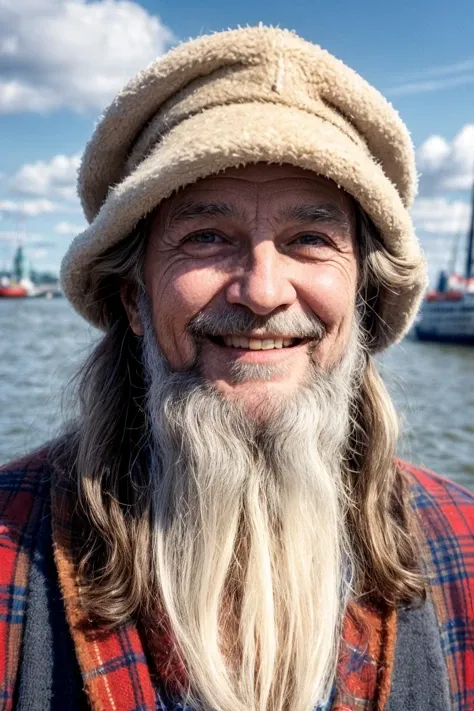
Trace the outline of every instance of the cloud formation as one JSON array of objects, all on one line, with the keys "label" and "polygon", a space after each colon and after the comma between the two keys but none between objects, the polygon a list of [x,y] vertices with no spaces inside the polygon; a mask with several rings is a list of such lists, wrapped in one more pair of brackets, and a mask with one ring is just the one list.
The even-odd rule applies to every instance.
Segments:
[{"label": "cloud formation", "polygon": [[418,170],[421,174],[419,190],[421,196],[437,195],[451,191],[469,190],[472,186],[474,175],[474,123],[465,125],[458,133],[450,143],[440,135],[432,135],[417,149],[416,156]]},{"label": "cloud formation", "polygon": [[55,233],[62,236],[66,236],[73,237],[84,231],[86,225],[84,224],[80,225],[76,224],[72,224],[66,221],[61,221],[55,225],[54,229]]},{"label": "cloud formation", "polygon": [[14,219],[19,219],[27,217],[36,217],[40,215],[49,214],[58,211],[58,206],[49,200],[45,199],[34,199],[32,200],[19,201],[7,200],[0,200],[0,217],[4,218],[7,217]]},{"label": "cloud formation", "polygon": [[443,65],[405,74],[401,79],[405,81],[422,80],[432,77],[438,77],[462,74],[468,72],[474,72],[474,59],[469,59],[462,61],[447,65]]},{"label": "cloud formation", "polygon": [[383,92],[390,97],[396,97],[406,95],[434,92],[452,88],[474,84],[474,72],[472,73],[455,76],[432,79],[425,79],[418,81],[407,82],[400,85],[388,88]]},{"label": "cloud formation", "polygon": [[48,161],[39,161],[23,165],[10,180],[9,187],[11,191],[22,195],[50,197],[57,197],[67,200],[76,198],[76,188],[77,172],[80,162],[80,154],[71,156],[57,155]]},{"label": "cloud formation", "polygon": [[389,97],[440,91],[451,88],[468,85],[474,83],[474,59],[468,59],[457,63],[441,66],[428,68],[421,71],[411,73],[402,78],[399,84],[385,89],[384,93]]},{"label": "cloud formation", "polygon": [[428,233],[442,235],[452,235],[466,232],[468,228],[470,213],[470,207],[469,203],[459,200],[450,200],[443,197],[437,198],[420,198],[416,200],[414,206],[411,211],[412,217],[418,230]]},{"label": "cloud formation", "polygon": [[129,78],[164,52],[174,38],[170,30],[138,4],[129,0],[98,0],[86,3],[82,0],[1,0],[0,9],[0,113],[11,113],[28,111],[45,112],[60,108],[68,108],[78,111],[101,110]]},{"label": "cloud formation", "polygon": [[455,244],[458,244],[457,268],[463,270],[464,246],[470,220],[472,207],[469,198],[474,178],[474,124],[465,124],[451,142],[439,135],[431,135],[417,149],[417,168],[421,174],[418,197],[411,211],[412,218],[426,255],[432,280],[440,269],[446,269],[450,263]]}]

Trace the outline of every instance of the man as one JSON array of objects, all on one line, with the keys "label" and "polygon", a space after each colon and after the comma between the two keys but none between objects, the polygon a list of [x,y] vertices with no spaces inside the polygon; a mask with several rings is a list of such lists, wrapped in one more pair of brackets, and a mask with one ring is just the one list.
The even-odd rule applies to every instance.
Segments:
[{"label": "man", "polygon": [[286,31],[262,27],[220,33],[184,44],[144,71],[119,94],[98,125],[82,162],[78,185],[90,227],[72,243],[62,265],[62,287],[76,310],[106,332],[81,373],[78,397],[80,412],[55,443],[4,469],[2,574],[3,702],[5,709],[215,709],[221,711],[402,710],[474,709],[473,594],[473,496],[450,482],[394,459],[398,433],[394,409],[374,365],[373,355],[402,338],[411,325],[426,285],[425,265],[407,213],[416,189],[412,145],[400,118],[378,92],[332,56]]}]

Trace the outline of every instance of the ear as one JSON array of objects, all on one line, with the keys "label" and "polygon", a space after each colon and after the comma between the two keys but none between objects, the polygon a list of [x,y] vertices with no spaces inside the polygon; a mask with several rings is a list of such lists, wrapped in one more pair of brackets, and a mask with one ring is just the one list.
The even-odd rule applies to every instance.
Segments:
[{"label": "ear", "polygon": [[138,336],[143,336],[144,330],[140,317],[136,299],[137,289],[125,280],[121,280],[120,287],[120,297],[128,318],[130,326],[134,334]]}]

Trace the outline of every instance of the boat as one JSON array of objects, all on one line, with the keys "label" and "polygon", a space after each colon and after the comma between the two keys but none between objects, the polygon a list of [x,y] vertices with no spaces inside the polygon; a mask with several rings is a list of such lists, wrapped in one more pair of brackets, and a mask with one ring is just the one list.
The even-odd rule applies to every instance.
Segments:
[{"label": "boat", "polygon": [[0,298],[25,298],[31,296],[33,289],[33,285],[29,277],[26,259],[21,244],[16,251],[13,263],[13,278],[3,277],[0,281]]},{"label": "boat", "polygon": [[9,284],[0,284],[0,298],[24,298],[28,296],[28,290],[24,287],[19,284],[7,283]]},{"label": "boat", "polygon": [[428,293],[422,305],[413,329],[414,335],[418,340],[461,344],[474,345],[474,278],[472,274],[474,258],[474,185],[473,185],[471,205],[471,215],[467,238],[466,260],[464,274],[456,274],[453,267],[450,271],[442,271],[439,276],[437,288]]}]

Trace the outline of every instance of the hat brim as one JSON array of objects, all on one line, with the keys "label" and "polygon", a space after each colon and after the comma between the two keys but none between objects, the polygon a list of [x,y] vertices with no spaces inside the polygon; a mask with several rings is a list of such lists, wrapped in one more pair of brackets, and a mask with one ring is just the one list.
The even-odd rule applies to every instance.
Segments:
[{"label": "hat brim", "polygon": [[358,142],[328,121],[312,113],[276,103],[242,103],[216,106],[182,121],[167,134],[129,176],[111,190],[92,224],[73,241],[63,260],[61,268],[61,282],[65,293],[75,308],[95,326],[101,327],[100,310],[91,303],[89,283],[89,265],[103,252],[129,235],[140,220],[175,191],[200,179],[230,168],[258,162],[289,164],[312,171],[331,180],[353,196],[379,229],[382,241],[392,255],[421,264],[414,274],[413,283],[395,296],[393,309],[388,301],[384,303],[384,312],[378,316],[386,322],[389,343],[400,340],[410,326],[426,287],[426,277],[421,250],[414,234],[410,217],[397,191],[362,141]]}]

